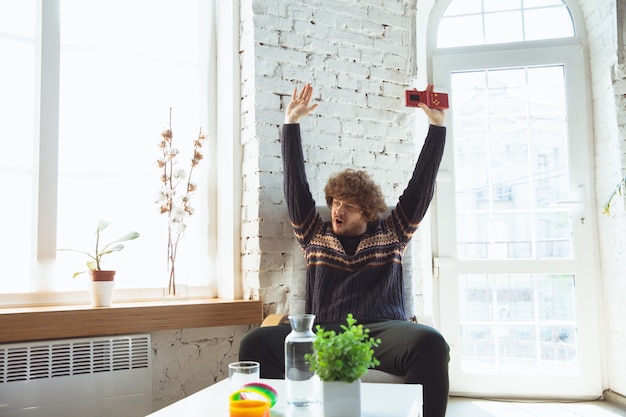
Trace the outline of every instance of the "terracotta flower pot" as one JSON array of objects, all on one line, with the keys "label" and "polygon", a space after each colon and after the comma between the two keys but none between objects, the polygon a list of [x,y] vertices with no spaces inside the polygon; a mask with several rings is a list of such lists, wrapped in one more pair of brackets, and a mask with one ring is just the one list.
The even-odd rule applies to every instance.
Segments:
[{"label": "terracotta flower pot", "polygon": [[106,270],[98,270],[96,271],[90,271],[91,280],[94,281],[114,281],[114,276],[115,278],[116,271]]},{"label": "terracotta flower pot", "polygon": [[90,275],[91,279],[90,284],[90,293],[92,306],[97,307],[108,307],[112,304],[112,300],[114,291],[114,283],[115,271],[109,271],[101,270],[99,271],[90,271]]}]

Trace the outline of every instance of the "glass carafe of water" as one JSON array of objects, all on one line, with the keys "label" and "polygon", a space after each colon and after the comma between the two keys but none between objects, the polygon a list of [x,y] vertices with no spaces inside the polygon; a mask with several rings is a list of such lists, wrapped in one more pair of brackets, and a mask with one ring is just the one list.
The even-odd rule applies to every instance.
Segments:
[{"label": "glass carafe of water", "polygon": [[314,314],[297,314],[293,315],[288,315],[292,330],[285,340],[285,376],[287,400],[288,404],[299,407],[304,407],[320,403],[321,401],[321,384],[319,378],[314,372],[310,370],[310,365],[305,359],[306,353],[313,353],[313,343],[315,335],[312,329],[315,318]]}]

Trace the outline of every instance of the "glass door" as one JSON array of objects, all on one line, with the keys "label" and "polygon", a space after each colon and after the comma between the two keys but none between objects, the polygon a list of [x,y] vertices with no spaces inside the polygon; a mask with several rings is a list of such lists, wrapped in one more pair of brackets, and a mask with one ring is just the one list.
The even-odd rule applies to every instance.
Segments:
[{"label": "glass door", "polygon": [[[588,211],[591,182],[585,104],[572,99],[574,80],[583,73],[564,61],[529,65],[484,66],[489,60],[469,58],[463,61],[436,59],[436,86],[450,91],[451,107],[447,115],[448,139],[439,177],[436,201],[435,271],[440,295],[439,326],[451,345],[451,389],[453,393],[517,397],[593,398],[601,394],[595,280],[597,275],[594,230],[595,216]],[[585,96],[584,91],[577,96],[579,100]]]}]

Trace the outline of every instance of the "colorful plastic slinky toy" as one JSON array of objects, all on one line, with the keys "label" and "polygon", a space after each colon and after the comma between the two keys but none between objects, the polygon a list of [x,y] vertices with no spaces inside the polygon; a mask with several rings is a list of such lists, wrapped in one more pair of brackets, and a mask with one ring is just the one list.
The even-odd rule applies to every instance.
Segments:
[{"label": "colorful plastic slinky toy", "polygon": [[267,384],[259,383],[250,383],[245,385],[239,390],[232,393],[230,397],[230,406],[229,404],[230,417],[270,417],[270,408],[274,406],[277,400],[277,394],[276,390]]}]

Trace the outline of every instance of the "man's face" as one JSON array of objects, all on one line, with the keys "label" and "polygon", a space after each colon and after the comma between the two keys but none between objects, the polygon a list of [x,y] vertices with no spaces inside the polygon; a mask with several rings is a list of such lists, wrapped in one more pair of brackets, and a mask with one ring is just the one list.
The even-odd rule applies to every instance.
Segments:
[{"label": "man's face", "polygon": [[359,236],[365,233],[367,229],[367,223],[364,217],[362,216],[361,207],[356,204],[335,199],[334,198],[331,207],[331,220],[333,232],[338,236]]}]

